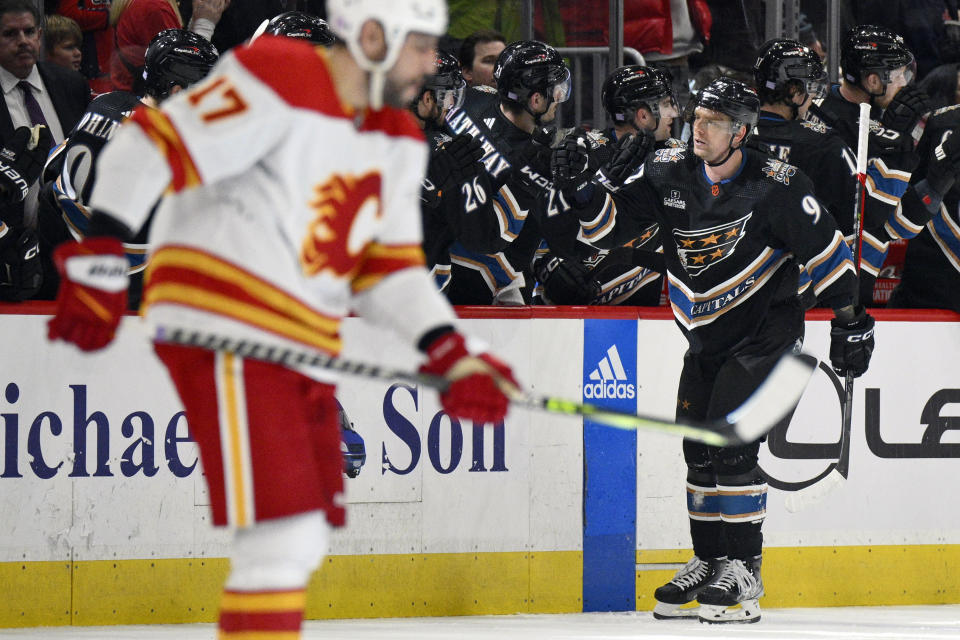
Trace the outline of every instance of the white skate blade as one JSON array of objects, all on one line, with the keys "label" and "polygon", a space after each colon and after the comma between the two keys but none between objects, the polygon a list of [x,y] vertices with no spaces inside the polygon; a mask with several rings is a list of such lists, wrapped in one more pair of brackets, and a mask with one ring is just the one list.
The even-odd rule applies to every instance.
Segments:
[{"label": "white skate blade", "polygon": [[653,612],[653,617],[658,620],[683,619],[697,618],[699,614],[699,607],[697,601],[692,601],[683,605],[658,602],[655,606]]},{"label": "white skate blade", "polygon": [[701,604],[698,616],[701,623],[715,624],[734,623],[754,623],[760,621],[761,613],[757,599],[750,599],[729,607],[725,607],[721,605],[713,605]]}]

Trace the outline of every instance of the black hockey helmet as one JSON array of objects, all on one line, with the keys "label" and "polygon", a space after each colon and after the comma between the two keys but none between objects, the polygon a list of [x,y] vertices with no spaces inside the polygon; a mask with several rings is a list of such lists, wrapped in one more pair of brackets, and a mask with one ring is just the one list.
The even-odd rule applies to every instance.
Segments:
[{"label": "black hockey helmet", "polygon": [[508,45],[500,54],[494,67],[493,75],[497,82],[497,90],[503,100],[519,104],[525,108],[528,98],[534,93],[538,92],[546,96],[549,101],[565,102],[569,97],[571,85],[570,72],[565,65],[562,58],[554,47],[538,41],[520,41]]},{"label": "black hockey helmet", "polygon": [[435,73],[426,77],[421,95],[428,90],[432,92],[441,108],[450,109],[459,107],[463,102],[466,86],[466,82],[463,77],[458,57],[443,51],[438,51],[436,58],[436,69]]},{"label": "black hockey helmet", "polygon": [[913,71],[909,67],[914,63],[914,56],[905,44],[903,37],[884,27],[872,25],[859,25],[848,30],[842,43],[840,62],[844,79],[855,85],[861,86],[862,80],[871,73],[879,74],[884,87],[891,81],[891,72],[902,67],[908,66],[906,84],[913,77]]},{"label": "black hockey helmet", "polygon": [[679,109],[673,89],[673,79],[669,71],[638,65],[619,67],[609,75],[602,86],[601,99],[605,109],[615,122],[620,123],[631,120],[636,109],[641,106],[646,107],[659,122],[662,107],[667,106],[674,108],[674,116],[679,116]]},{"label": "black hockey helmet", "polygon": [[336,38],[328,26],[326,21],[316,16],[300,11],[287,11],[272,18],[267,22],[264,32],[269,34],[305,40],[324,46],[329,46],[335,43]]},{"label": "black hockey helmet", "polygon": [[754,67],[754,78],[758,93],[766,103],[768,97],[776,99],[777,94],[788,91],[791,86],[796,86],[814,99],[825,97],[827,88],[827,75],[819,56],[809,48],[797,41],[788,39],[773,39],[764,44]]},{"label": "black hockey helmet", "polygon": [[159,100],[166,98],[174,86],[187,87],[205,77],[216,62],[219,55],[216,48],[207,40],[193,32],[181,29],[166,29],[155,36],[145,52],[143,77],[145,93]]},{"label": "black hockey helmet", "polygon": [[734,132],[741,126],[747,126],[747,133],[743,140],[745,142],[756,125],[759,117],[760,102],[756,92],[744,83],[729,77],[725,76],[716,79],[702,89],[694,96],[690,100],[685,111],[685,118],[692,123],[695,113],[695,108],[700,107],[721,113],[731,117]]}]

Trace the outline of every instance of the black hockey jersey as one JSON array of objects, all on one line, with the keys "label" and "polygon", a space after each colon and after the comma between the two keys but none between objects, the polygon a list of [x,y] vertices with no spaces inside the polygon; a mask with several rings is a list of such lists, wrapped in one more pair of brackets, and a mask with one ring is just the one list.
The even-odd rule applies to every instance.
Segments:
[{"label": "black hockey jersey", "polygon": [[[888,229],[893,236],[909,239],[900,282],[892,294],[889,306],[903,308],[942,308],[960,312],[960,185],[956,185],[944,197],[940,208],[931,218],[920,202],[904,197],[904,206],[888,224]],[[920,163],[915,173],[915,178],[923,179],[930,153],[948,135],[955,135],[960,126],[960,105],[954,105],[934,111],[928,118],[918,149]]]},{"label": "black hockey jersey", "polygon": [[618,194],[632,201],[629,207],[620,206],[617,218],[606,222],[607,230],[599,233],[585,222],[585,233],[593,233],[597,245],[616,246],[650,222],[660,223],[670,300],[677,323],[686,335],[692,352],[712,354],[724,353],[756,334],[772,304],[796,299],[798,283],[798,262],[806,266],[816,295],[835,308],[852,303],[857,281],[850,251],[833,218],[813,195],[813,184],[798,168],[752,149],[744,150],[740,168],[733,178],[714,184],[707,178],[702,161],[687,149],[662,149],[647,160],[634,180]]},{"label": "black hockey jersey", "polygon": [[753,136],[749,138],[748,145],[784,162],[796,166],[808,176],[813,183],[817,199],[827,207],[845,236],[853,235],[854,211],[857,187],[855,155],[841,137],[824,124],[802,120],[788,120],[775,113],[762,110]]},{"label": "black hockey jersey", "polygon": [[[44,170],[41,207],[54,207],[73,238],[79,240],[85,236],[91,213],[86,207],[96,178],[96,164],[101,150],[121,124],[141,102],[140,98],[129,92],[117,91],[100,95],[89,104],[87,111],[62,143],[51,152]],[[125,245],[131,273],[140,272],[145,266],[146,256],[145,231],[133,241]],[[51,224],[54,217],[42,214],[42,224]],[[40,231],[50,234],[50,229]]]},{"label": "black hockey jersey", "polygon": [[[867,198],[864,204],[863,239],[861,268],[865,276],[861,294],[872,294],[873,281],[878,275],[885,259],[889,240],[884,228],[887,221],[894,213],[906,189],[917,161],[912,139],[879,124],[880,109],[873,106],[868,141],[868,157],[866,187]],[[843,98],[839,91],[839,85],[833,85],[825,98],[814,103],[807,114],[807,119],[825,124],[833,129],[855,154],[858,134],[859,105]]]},{"label": "black hockey jersey", "polygon": [[[658,223],[650,223],[624,246],[637,251],[613,250],[594,251],[578,259],[600,285],[600,294],[594,298],[579,300],[577,304],[596,305],[615,305],[656,306],[660,304],[664,267],[651,268],[650,262],[662,262],[662,256],[654,255],[662,250]],[[601,165],[609,159],[617,140],[616,132],[612,128],[602,132],[590,132],[592,154],[597,165]],[[581,235],[579,218],[568,214],[562,217],[563,223],[575,228],[566,232],[570,238]],[[683,147],[683,142],[672,138],[655,144],[656,149]],[[635,257],[642,254],[645,258],[640,265]],[[615,198],[611,198],[611,207],[616,207]],[[545,246],[540,251],[549,251]]]},{"label": "black hockey jersey", "polygon": [[[530,134],[514,125],[501,111],[499,95],[489,88],[475,87],[468,90],[463,107],[447,115],[447,129],[450,134],[468,133],[481,140],[486,153],[482,160],[493,182],[501,185],[494,198],[493,208],[499,224],[500,238],[507,243],[498,254],[472,250],[461,242],[455,243],[451,250],[451,262],[456,266],[472,270],[481,276],[495,298],[506,290],[523,287],[527,283],[530,264],[542,240],[546,240],[552,250],[565,256],[584,257],[595,252],[577,238],[578,225],[574,215],[569,223],[564,214],[572,208],[553,187],[549,167],[550,145],[564,133],[547,142],[532,139]],[[586,208],[603,208],[610,199],[598,192],[598,200]]]}]

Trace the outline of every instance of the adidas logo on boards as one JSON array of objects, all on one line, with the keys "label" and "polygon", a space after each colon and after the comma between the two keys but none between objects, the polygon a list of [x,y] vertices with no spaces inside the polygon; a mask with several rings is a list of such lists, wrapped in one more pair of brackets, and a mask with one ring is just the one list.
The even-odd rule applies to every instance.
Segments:
[{"label": "adidas logo on boards", "polygon": [[636,388],[634,384],[626,382],[627,376],[618,352],[616,345],[612,345],[607,351],[607,355],[598,362],[597,366],[588,376],[590,382],[584,384],[583,394],[585,398],[592,399],[619,398],[633,399],[636,395]]}]

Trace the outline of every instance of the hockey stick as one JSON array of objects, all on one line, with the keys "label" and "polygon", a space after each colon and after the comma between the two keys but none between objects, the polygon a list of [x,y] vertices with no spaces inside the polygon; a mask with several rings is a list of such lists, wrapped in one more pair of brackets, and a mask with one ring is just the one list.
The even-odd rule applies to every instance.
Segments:
[{"label": "hockey stick", "polygon": [[[623,412],[554,397],[520,394],[510,399],[513,405],[562,415],[579,416],[600,424],[626,430],[649,429],[682,436],[716,446],[743,444],[754,441],[766,433],[798,403],[815,366],[802,359],[788,355],[782,358],[763,383],[742,405],[722,418],[700,422],[679,423],[660,417]],[[445,378],[413,372],[389,369],[376,365],[342,359],[319,352],[266,346],[244,341],[177,329],[167,329],[160,327],[154,336],[155,342],[197,347],[233,353],[239,356],[286,366],[313,366],[345,374],[386,381],[403,381],[442,390],[449,384]]]},{"label": "hockey stick", "polygon": [[[822,479],[804,488],[790,494],[785,499],[785,508],[791,512],[797,512],[819,501],[844,483],[848,477],[852,421],[854,376],[848,372],[844,380],[844,399],[842,411],[841,449],[837,462],[830,465],[821,475]],[[858,279],[858,288],[862,254],[863,218],[866,196],[866,172],[870,115],[870,103],[861,103],[858,127],[858,141],[856,163],[858,186],[855,196],[854,219],[854,230],[856,238],[854,246],[854,263]],[[857,288],[854,302],[856,307],[858,293]]]}]

